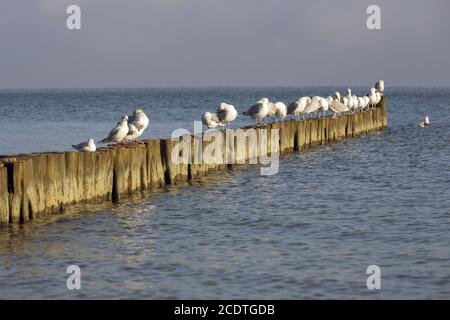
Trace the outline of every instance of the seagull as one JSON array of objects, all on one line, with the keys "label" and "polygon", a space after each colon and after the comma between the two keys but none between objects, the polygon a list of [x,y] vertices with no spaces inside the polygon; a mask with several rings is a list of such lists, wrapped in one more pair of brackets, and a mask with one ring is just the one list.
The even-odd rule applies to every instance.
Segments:
[{"label": "seagull", "polygon": [[365,101],[365,107],[368,107],[370,103],[370,99],[368,95],[364,95],[366,96],[363,96],[363,98]]},{"label": "seagull", "polygon": [[134,112],[133,116],[130,117],[130,121],[129,122],[133,124],[139,130],[139,134],[138,137],[142,134],[144,130],[146,130],[149,125],[149,119],[146,115],[143,110],[137,108]]},{"label": "seagull", "polygon": [[218,126],[224,126],[220,121],[216,113],[206,112],[202,115],[202,123],[208,127],[209,128],[215,128]]},{"label": "seagull", "polygon": [[219,121],[220,122],[227,125],[227,127],[229,127],[229,123],[233,122],[236,118],[237,116],[237,112],[234,106],[230,104],[225,103],[221,103],[218,108],[217,112],[217,116]]},{"label": "seagull", "polygon": [[430,117],[426,116],[423,122],[422,120],[419,124],[419,126],[423,128],[427,128],[431,127],[431,122],[430,124],[429,118]]},{"label": "seagull", "polygon": [[357,96],[355,95],[352,96],[353,102],[353,109],[356,111],[358,109],[359,105],[359,101]]},{"label": "seagull", "polygon": [[371,107],[374,107],[376,105],[377,101],[376,89],[373,86],[370,90],[370,96],[369,94],[370,103]]},{"label": "seagull", "polygon": [[276,113],[276,108],[275,103],[269,101],[268,107],[268,111],[267,116],[274,116]]},{"label": "seagull", "polygon": [[336,97],[339,102],[343,102],[340,92],[336,91],[335,93]]},{"label": "seagull", "polygon": [[257,104],[252,105],[245,113],[244,111],[244,115],[247,115],[255,119],[257,124],[260,122],[262,125],[264,119],[267,115],[269,107],[268,108],[269,102],[270,101],[266,98],[262,98],[255,103]]},{"label": "seagull", "polygon": [[130,142],[135,140],[142,134],[143,130],[142,131],[137,128],[133,123],[129,123],[128,126],[128,132],[124,139],[122,140],[126,141],[130,141]]},{"label": "seagull", "polygon": [[311,98],[311,102],[307,105],[304,111],[305,114],[309,114],[318,112],[321,107],[319,103],[320,99],[321,98],[316,96]]},{"label": "seagull", "polygon": [[376,91],[375,93],[376,97],[376,102],[377,106],[378,104],[381,100],[381,98],[382,94],[380,92]]},{"label": "seagull", "polygon": [[347,97],[342,97],[342,102],[345,106],[349,108],[348,100]]},{"label": "seagull", "polygon": [[347,90],[348,93],[347,98],[349,100],[353,97],[352,92],[352,91],[349,87]]},{"label": "seagull", "polygon": [[88,152],[95,152],[96,150],[96,146],[93,138],[88,138],[90,139],[86,142],[82,142],[82,143],[76,145],[72,145],[73,148],[81,152],[83,151]]},{"label": "seagull", "polygon": [[287,107],[285,103],[281,102],[276,102],[275,104],[274,102],[275,109],[276,107],[275,114],[280,121],[284,121],[287,115]]},{"label": "seagull", "polygon": [[[332,103],[330,104],[330,108],[335,114],[339,114],[343,112],[348,112],[349,110],[347,106],[338,99],[334,99]],[[346,99],[345,96],[344,98]]]},{"label": "seagull", "polygon": [[358,100],[356,96],[354,95],[352,95],[352,91],[349,87],[348,90],[347,88],[348,94],[346,98],[347,100],[347,104],[346,104],[348,107],[350,112],[351,111],[356,110],[358,107]]},{"label": "seagull", "polygon": [[329,104],[328,100],[322,97],[320,97],[319,101],[318,99],[319,106],[320,106],[318,110],[320,112],[318,113],[323,112],[323,116],[325,116],[327,110],[328,112],[329,108]]},{"label": "seagull", "polygon": [[100,143],[117,142],[121,142],[125,138],[128,133],[129,130],[128,125],[128,116],[124,114],[121,121],[117,123],[117,125],[109,132],[108,137],[100,141]]},{"label": "seagull", "polygon": [[141,136],[148,126],[149,124],[149,120],[145,113],[140,109],[136,109],[133,114],[134,115],[129,117],[128,126],[128,132],[126,136],[123,140],[126,141],[130,141],[128,142],[134,141],[139,137]]},{"label": "seagull", "polygon": [[290,104],[288,110],[288,114],[294,115],[295,119],[298,120],[301,113],[302,115],[307,105],[311,102],[311,98],[307,96],[303,96],[305,97],[300,97],[297,101]]},{"label": "seagull", "polygon": [[365,106],[366,108],[367,103],[365,99],[363,98],[365,97],[359,97],[357,98],[358,100],[358,107],[360,110],[364,110]]},{"label": "seagull", "polygon": [[375,85],[375,89],[382,94],[384,93],[384,80],[379,80]]},{"label": "seagull", "polygon": [[328,96],[326,99],[329,105],[330,104],[334,101],[334,100],[332,96]]},{"label": "seagull", "polygon": [[348,107],[350,112],[352,110],[354,106],[354,102],[351,90],[350,88],[346,90],[348,90],[348,95],[345,97],[343,98],[346,98],[347,103],[346,104]]}]

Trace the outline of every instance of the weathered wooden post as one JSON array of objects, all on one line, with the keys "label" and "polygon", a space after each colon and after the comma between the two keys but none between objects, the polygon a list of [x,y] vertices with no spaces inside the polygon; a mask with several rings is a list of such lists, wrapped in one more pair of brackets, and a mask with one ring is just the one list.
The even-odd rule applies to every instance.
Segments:
[{"label": "weathered wooden post", "polygon": [[4,228],[5,227],[9,224],[9,201],[8,184],[8,180],[7,169],[4,165],[4,164],[0,162],[0,229]]},{"label": "weathered wooden post", "polygon": [[129,147],[130,157],[130,174],[129,187],[130,193],[141,191],[147,189],[148,184],[146,156],[146,148],[145,144],[141,143],[137,143]]},{"label": "weathered wooden post", "polygon": [[[46,212],[59,212],[61,208],[62,198],[63,200],[63,182],[65,178],[65,153],[53,152],[55,153],[45,153],[46,161],[46,174],[44,184],[44,195],[46,203]],[[84,179],[84,176],[79,176],[80,179]]]},{"label": "weathered wooden post", "polygon": [[388,121],[387,114],[387,110],[385,97],[383,96],[379,104],[380,107],[381,105],[382,115],[382,120],[383,118],[382,124],[382,128],[387,127],[387,119]]},{"label": "weathered wooden post", "polygon": [[[35,197],[32,205],[33,209],[33,215],[41,213],[46,211],[47,207],[46,197],[45,190],[46,186],[47,166],[47,158],[45,154],[41,153],[32,153],[31,156],[33,169]],[[81,196],[80,199],[76,199],[81,201]]]},{"label": "weathered wooden post", "polygon": [[303,120],[305,125],[304,127],[305,129],[305,147],[306,149],[311,147],[312,143],[312,123],[311,119],[305,119],[307,120]]},{"label": "weathered wooden post", "polygon": [[242,128],[233,130],[234,132],[233,140],[234,144],[234,153],[235,163],[240,165],[245,164],[248,162],[249,156],[248,149],[249,151],[248,145],[248,141],[245,137],[247,133],[247,129],[240,129]]},{"label": "weathered wooden post", "polygon": [[148,183],[149,187],[154,188],[159,188],[165,186],[165,180],[164,169],[161,156],[162,152],[160,140],[146,140],[145,143],[146,147],[147,159],[146,164],[147,162],[147,173]]},{"label": "weathered wooden post", "polygon": [[172,161],[172,150],[174,146],[179,141],[172,141],[172,139],[165,139],[161,140],[162,152],[162,160],[164,170],[165,180],[166,184],[172,184],[172,185],[176,184],[178,178],[180,174],[180,164],[177,164]]},{"label": "weathered wooden post", "polygon": [[30,176],[29,175],[30,166],[27,162],[31,160],[26,158],[22,159],[15,159],[11,158],[4,161],[5,165],[6,163],[8,178],[9,206],[9,223],[14,223],[16,224],[25,222],[29,220],[29,198],[27,192],[28,184]]},{"label": "weathered wooden post", "polygon": [[220,132],[220,130],[212,129],[214,130],[209,129],[203,133],[202,154],[206,173],[211,172],[216,172],[219,168],[222,163],[224,158],[223,153],[223,147],[224,143],[223,140],[223,132]]},{"label": "weathered wooden post", "polygon": [[128,192],[128,180],[130,175],[129,168],[129,163],[130,159],[129,152],[127,148],[123,146],[115,146],[115,159],[113,175],[113,200],[118,201],[127,196]]},{"label": "weathered wooden post", "polygon": [[113,153],[110,152],[108,148],[102,148],[97,150],[95,154],[95,173],[96,171],[95,180],[95,198],[96,202],[107,201],[112,201],[112,189],[114,158],[110,157]]},{"label": "weathered wooden post", "polygon": [[317,145],[318,141],[318,134],[319,136],[318,129],[318,119],[316,118],[312,119],[309,119],[311,127],[310,145],[313,146]]}]

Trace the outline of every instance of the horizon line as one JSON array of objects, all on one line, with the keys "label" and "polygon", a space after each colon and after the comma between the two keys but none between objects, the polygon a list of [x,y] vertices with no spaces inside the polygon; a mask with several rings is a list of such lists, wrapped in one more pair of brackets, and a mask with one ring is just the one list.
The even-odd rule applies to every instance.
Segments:
[{"label": "horizon line", "polygon": [[[8,87],[0,88],[0,91],[30,91],[61,90],[116,90],[120,89],[122,90],[145,89],[227,89],[225,88],[234,89],[259,89],[282,88],[291,89],[300,88],[326,88],[335,87],[337,88],[344,87],[363,88],[368,86],[360,85],[339,85],[336,84],[332,85],[311,85],[307,86],[285,85],[275,85],[271,86],[267,85],[262,86],[256,85],[241,85],[243,86],[227,85],[195,86],[117,86],[110,86],[88,87],[77,86],[73,87]],[[421,86],[413,85],[394,85],[387,88],[408,88],[443,89],[450,89],[450,85]]]}]

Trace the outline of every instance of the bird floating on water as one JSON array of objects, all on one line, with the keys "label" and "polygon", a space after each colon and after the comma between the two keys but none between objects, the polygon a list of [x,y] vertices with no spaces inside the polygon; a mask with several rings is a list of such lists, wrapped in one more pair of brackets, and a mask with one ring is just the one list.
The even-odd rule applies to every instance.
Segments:
[{"label": "bird floating on water", "polygon": [[95,152],[96,150],[96,146],[93,138],[88,138],[90,139],[86,142],[83,142],[79,144],[76,145],[72,145],[73,148],[81,152]]},{"label": "bird floating on water", "polygon": [[427,128],[431,127],[431,122],[430,124],[429,118],[427,115],[424,120],[419,123],[419,126],[423,128]]}]

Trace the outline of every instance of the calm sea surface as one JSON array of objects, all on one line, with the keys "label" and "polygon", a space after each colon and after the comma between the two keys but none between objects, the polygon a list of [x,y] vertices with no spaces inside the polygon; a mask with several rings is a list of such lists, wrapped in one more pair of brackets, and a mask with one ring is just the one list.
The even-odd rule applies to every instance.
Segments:
[{"label": "calm sea surface", "polygon": [[[0,232],[0,298],[154,298],[268,299],[291,298],[408,298],[450,298],[450,89],[409,89],[387,89],[389,127],[385,131],[282,158],[279,174],[261,177],[256,166],[218,173],[183,187],[173,187],[133,201],[101,207],[80,208],[69,214],[57,216]],[[290,101],[307,94],[328,95],[341,88],[300,88],[228,89],[171,89],[32,91],[0,91],[0,154],[10,154],[70,149],[70,145],[86,140],[91,136],[96,140],[103,138],[122,114],[131,113],[137,104],[150,115],[151,125],[144,138],[168,137],[174,128],[193,129],[193,122],[203,111],[214,110],[220,100],[234,103],[240,112],[260,97]],[[66,287],[66,267],[73,264],[80,265],[82,290],[69,291]],[[366,286],[366,267],[377,264],[381,269],[381,290],[369,291]],[[420,129],[417,122],[425,115],[431,116],[432,129]],[[235,126],[251,123],[241,115]],[[356,94],[364,94],[367,90],[355,89]]]}]

